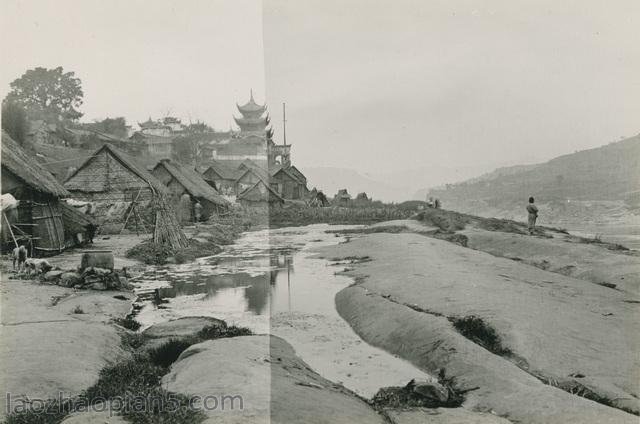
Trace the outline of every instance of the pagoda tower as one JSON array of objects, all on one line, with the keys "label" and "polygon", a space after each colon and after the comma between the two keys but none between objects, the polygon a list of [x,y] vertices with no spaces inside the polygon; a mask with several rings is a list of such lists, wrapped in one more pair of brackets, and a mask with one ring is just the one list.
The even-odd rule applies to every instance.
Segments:
[{"label": "pagoda tower", "polygon": [[264,116],[267,111],[266,105],[260,105],[255,102],[252,91],[250,93],[250,100],[245,104],[241,106],[236,104],[238,111],[243,115],[239,118],[234,116],[235,123],[240,127],[240,137],[257,136],[270,141],[273,135],[273,130],[269,127],[270,121],[268,113]]}]

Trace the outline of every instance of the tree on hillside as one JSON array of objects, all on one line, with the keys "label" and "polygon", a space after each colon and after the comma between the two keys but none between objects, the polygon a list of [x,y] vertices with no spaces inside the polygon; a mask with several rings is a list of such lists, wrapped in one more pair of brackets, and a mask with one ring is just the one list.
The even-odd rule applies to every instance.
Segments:
[{"label": "tree on hillside", "polygon": [[26,71],[21,77],[10,83],[11,91],[4,100],[24,106],[31,119],[43,119],[49,122],[55,122],[61,120],[68,120],[73,121],[78,119],[83,115],[77,109],[83,104],[83,93],[80,79],[76,78],[74,72],[64,72],[62,67],[51,69],[39,67]]},{"label": "tree on hillside", "polygon": [[117,117],[115,118],[107,118],[101,121],[97,121],[88,125],[88,127],[96,131],[97,131],[113,135],[122,138],[127,138],[127,132],[126,119],[123,117]]},{"label": "tree on hillside", "polygon": [[202,152],[202,148],[204,141],[201,135],[197,134],[190,134],[177,137],[172,141],[174,159],[186,164],[196,163]]},{"label": "tree on hillside", "polygon": [[197,163],[202,155],[204,146],[210,142],[210,134],[214,132],[213,128],[202,122],[197,122],[188,125],[185,130],[185,133],[177,137],[173,141],[173,145],[174,159],[186,164]]},{"label": "tree on hillside", "polygon": [[6,131],[14,140],[21,144],[25,142],[29,127],[27,115],[23,107],[13,102],[5,101],[2,104],[1,118],[2,124],[2,129]]}]

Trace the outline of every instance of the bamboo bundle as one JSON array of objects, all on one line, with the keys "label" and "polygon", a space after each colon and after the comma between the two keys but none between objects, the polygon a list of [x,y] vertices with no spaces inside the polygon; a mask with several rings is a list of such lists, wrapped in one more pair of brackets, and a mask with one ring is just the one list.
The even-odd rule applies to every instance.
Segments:
[{"label": "bamboo bundle", "polygon": [[167,244],[174,250],[188,247],[188,240],[180,227],[174,212],[166,202],[162,196],[158,196],[155,201],[156,213],[154,233],[154,243],[159,244]]}]

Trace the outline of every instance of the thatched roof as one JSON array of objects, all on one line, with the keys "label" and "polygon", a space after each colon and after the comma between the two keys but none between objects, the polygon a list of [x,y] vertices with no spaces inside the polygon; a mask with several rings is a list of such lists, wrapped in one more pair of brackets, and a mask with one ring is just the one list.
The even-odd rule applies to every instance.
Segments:
[{"label": "thatched roof", "polygon": [[67,232],[72,234],[83,233],[86,231],[86,227],[90,225],[96,225],[96,222],[94,218],[78,210],[65,202],[61,202],[60,205],[62,213],[64,227]]},{"label": "thatched roof", "polygon": [[297,173],[293,170],[291,166],[277,165],[272,167],[269,172],[272,177],[274,177],[281,172],[287,175],[296,182],[300,184],[305,184],[307,181],[302,180]]},{"label": "thatched roof", "polygon": [[260,180],[253,185],[254,186],[249,187],[239,194],[237,198],[238,200],[242,200],[254,202],[275,202],[284,203],[284,199],[274,190],[267,184],[261,180]]},{"label": "thatched roof", "polygon": [[47,194],[57,197],[67,197],[71,194],[56,180],[54,176],[41,165],[4,131],[2,131],[1,142],[1,158],[2,168],[9,171],[21,180],[32,189]]},{"label": "thatched roof", "polygon": [[111,144],[106,143],[98,149],[72,174],[68,177],[65,183],[65,187],[70,190],[74,190],[83,191],[84,187],[77,187],[71,183],[72,178],[86,167],[91,166],[93,159],[105,151],[121,164],[127,169],[148,184],[152,186],[155,191],[161,194],[167,194],[168,190],[164,185],[143,166],[138,163],[135,159],[120,150]]},{"label": "thatched roof", "polygon": [[222,162],[214,160],[210,162],[211,164],[202,174],[207,174],[211,171],[218,175],[223,179],[228,180],[232,180],[234,181],[245,173],[245,169],[238,169],[239,163],[229,163],[229,161]]},{"label": "thatched roof", "polygon": [[346,200],[347,199],[351,199],[351,195],[348,193],[347,189],[339,189],[337,194],[333,197],[336,199],[342,199]]},{"label": "thatched roof", "polygon": [[192,169],[179,163],[164,159],[155,166],[154,170],[162,166],[173,178],[179,182],[192,197],[205,199],[217,205],[227,205],[230,203],[218,194],[219,193],[204,180],[201,175]]}]

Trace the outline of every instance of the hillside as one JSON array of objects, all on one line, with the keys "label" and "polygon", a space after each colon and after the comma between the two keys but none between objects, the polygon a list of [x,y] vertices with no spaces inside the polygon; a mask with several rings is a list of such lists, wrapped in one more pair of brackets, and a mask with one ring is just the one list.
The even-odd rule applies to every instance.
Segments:
[{"label": "hillside", "polygon": [[618,218],[622,221],[631,223],[634,215],[640,212],[640,134],[632,137],[600,147],[561,156],[542,164],[511,167],[500,169],[472,180],[431,189],[429,195],[440,199],[446,208],[483,215],[489,215],[509,218],[522,215],[522,208],[529,196],[534,196],[540,204],[546,207],[548,222],[559,222],[569,220],[601,221],[605,218]]}]

